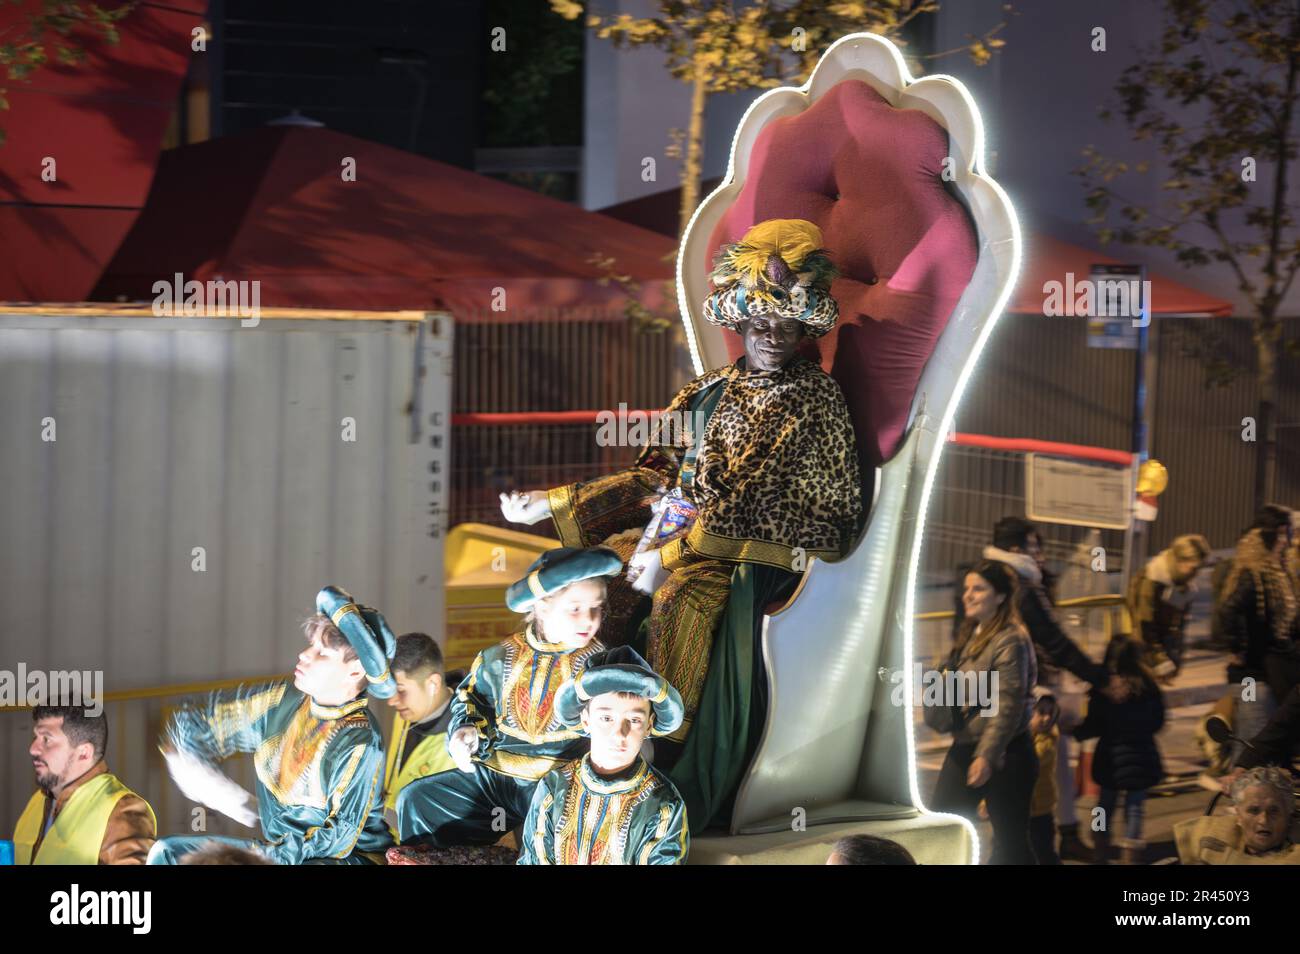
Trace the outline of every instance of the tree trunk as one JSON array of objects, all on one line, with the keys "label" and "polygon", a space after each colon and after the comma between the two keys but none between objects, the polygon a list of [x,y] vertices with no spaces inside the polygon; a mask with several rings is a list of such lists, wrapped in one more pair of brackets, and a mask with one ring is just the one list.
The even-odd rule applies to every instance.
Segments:
[{"label": "tree trunk", "polygon": [[1257,451],[1254,495],[1256,509],[1266,503],[1274,502],[1276,491],[1276,410],[1278,391],[1276,376],[1282,328],[1276,316],[1282,293],[1279,281],[1278,262],[1283,249],[1282,230],[1286,215],[1290,150],[1290,132],[1297,79],[1300,74],[1300,61],[1295,52],[1295,42],[1300,39],[1300,0],[1294,0],[1294,13],[1289,33],[1293,46],[1288,58],[1286,83],[1282,114],[1279,120],[1277,145],[1279,158],[1273,189],[1268,255],[1263,271],[1268,280],[1259,316],[1254,323],[1254,338],[1257,349],[1258,384],[1258,408],[1256,426]]},{"label": "tree trunk", "polygon": [[1255,509],[1274,500],[1276,489],[1276,408],[1278,393],[1276,373],[1281,326],[1275,319],[1263,318],[1257,322],[1254,337],[1257,348],[1257,374],[1258,404],[1256,424],[1256,466],[1254,496]]},{"label": "tree trunk", "polygon": [[679,214],[679,246],[699,200],[700,177],[702,162],[702,131],[705,101],[706,70],[697,64],[692,86],[691,104],[681,180],[681,204]]}]

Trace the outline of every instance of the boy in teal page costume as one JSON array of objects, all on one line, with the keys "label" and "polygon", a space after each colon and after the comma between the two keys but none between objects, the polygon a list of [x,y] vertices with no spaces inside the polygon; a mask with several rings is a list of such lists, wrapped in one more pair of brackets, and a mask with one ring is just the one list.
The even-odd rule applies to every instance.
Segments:
[{"label": "boy in teal page costume", "polygon": [[[381,785],[384,762],[382,735],[368,704],[367,694],[386,699],[396,690],[389,666],[396,642],[382,615],[335,587],[325,587],[316,598],[317,613],[303,624],[309,645],[301,654],[291,681],[249,686],[213,693],[204,705],[186,707],[171,717],[162,746],[173,778],[188,797],[252,827],[260,819],[264,840],[246,840],[208,836],[171,836],[155,842],[148,864],[174,864],[189,853],[218,841],[255,851],[280,864],[325,863],[357,864],[380,863],[393,840],[382,817]],[[256,814],[251,807],[252,796],[217,769],[215,763],[239,752],[252,752],[257,778]]]},{"label": "boy in teal page costume", "polygon": [[402,850],[411,845],[443,849],[461,845],[491,845],[524,821],[536,783],[554,769],[581,755],[584,745],[579,729],[562,721],[556,707],[558,689],[581,672],[590,658],[606,648],[595,638],[604,616],[607,577],[621,573],[624,565],[616,552],[607,547],[553,549],[542,554],[530,567],[527,576],[508,587],[506,601],[511,610],[529,613],[525,630],[480,653],[452,702],[453,714],[448,730],[448,749],[458,768],[412,782],[399,793],[396,807]]},{"label": "boy in teal page costume", "polygon": [[548,774],[537,786],[523,831],[521,864],[680,864],[686,862],[689,840],[685,803],[667,776],[646,762],[640,753],[645,738],[666,736],[680,725],[685,711],[681,696],[630,647],[619,647],[592,657],[582,673],[562,688],[556,705],[565,724],[578,725],[591,739],[590,752]]}]

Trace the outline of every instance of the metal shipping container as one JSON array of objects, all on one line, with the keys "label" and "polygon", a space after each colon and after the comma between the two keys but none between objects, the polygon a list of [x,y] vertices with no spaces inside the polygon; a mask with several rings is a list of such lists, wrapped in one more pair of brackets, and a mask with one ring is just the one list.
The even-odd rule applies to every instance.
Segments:
[{"label": "metal shipping container", "polygon": [[[316,313],[266,310],[256,326],[242,327],[237,318],[154,318],[146,308],[117,306],[39,307],[0,305],[0,572],[7,598],[0,616],[0,671],[102,671],[104,692],[290,671],[303,640],[299,626],[321,585],[338,584],[385,614],[396,633],[420,629],[442,639],[444,612],[443,549],[447,512],[452,322],[447,316],[418,313]],[[150,799],[166,798],[150,751],[162,713],[124,714],[115,727],[110,707],[109,767]],[[32,790],[29,716],[8,712],[0,736],[0,831],[8,831]]]}]

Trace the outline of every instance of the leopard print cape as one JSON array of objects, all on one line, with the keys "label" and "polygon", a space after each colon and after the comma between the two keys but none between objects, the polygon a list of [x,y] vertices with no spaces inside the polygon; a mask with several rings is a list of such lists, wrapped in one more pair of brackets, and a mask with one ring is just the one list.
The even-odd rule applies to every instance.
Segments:
[{"label": "leopard print cape", "polygon": [[712,384],[725,388],[704,430],[690,493],[700,512],[685,542],[688,549],[701,556],[761,563],[798,570],[800,557],[837,558],[846,552],[858,528],[862,510],[858,457],[852,423],[839,384],[815,362],[797,356],[778,371],[747,370],[743,356],[732,364],[706,372],[681,389],[656,424],[635,466],[673,475],[669,487],[681,482],[683,457],[693,438],[690,405]]}]

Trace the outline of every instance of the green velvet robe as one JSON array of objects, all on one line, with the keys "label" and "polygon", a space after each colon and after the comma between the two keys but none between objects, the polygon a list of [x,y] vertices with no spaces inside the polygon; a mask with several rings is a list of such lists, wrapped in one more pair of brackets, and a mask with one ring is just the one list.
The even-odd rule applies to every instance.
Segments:
[{"label": "green velvet robe", "polygon": [[462,726],[477,726],[482,738],[475,760],[495,772],[535,782],[559,765],[579,755],[585,747],[579,729],[562,724],[554,710],[556,695],[563,683],[580,674],[590,656],[607,648],[597,639],[580,650],[571,650],[538,638],[531,627],[479,653],[470,672],[453,697],[448,739]]},{"label": "green velvet robe", "polygon": [[[263,853],[279,864],[299,864],[315,860],[359,862],[378,861],[393,841],[382,816],[381,787],[384,760],[382,736],[364,697],[338,707],[321,706],[285,681],[212,693],[206,704],[186,707],[173,715],[167,730],[168,741],[177,748],[214,763],[239,752],[252,752],[257,779],[256,792],[264,840],[238,843]],[[170,863],[209,840],[201,837],[182,836],[163,840],[166,844],[151,856],[151,863]]]},{"label": "green velvet robe", "polygon": [[452,700],[448,739],[461,727],[476,726],[482,738],[474,757],[474,772],[465,773],[455,769],[413,781],[399,793],[395,807],[402,844],[429,844],[442,849],[456,845],[493,844],[509,829],[524,821],[536,783],[554,769],[581,754],[586,744],[578,729],[562,724],[554,710],[558,688],[581,672],[589,658],[606,647],[597,640],[576,651],[539,639],[531,627],[479,653]]}]

